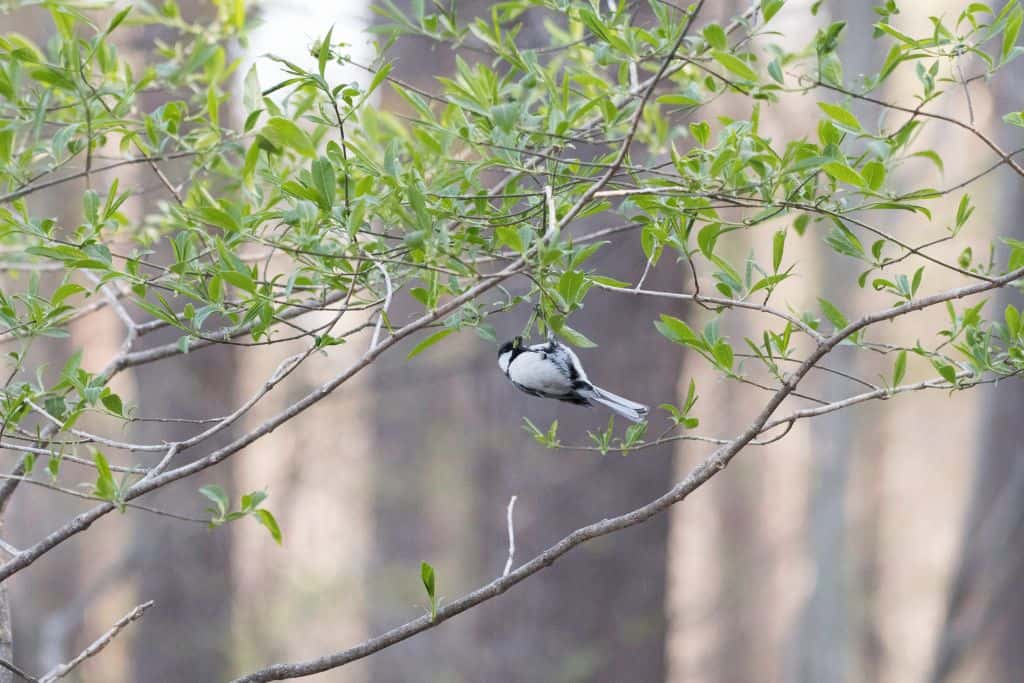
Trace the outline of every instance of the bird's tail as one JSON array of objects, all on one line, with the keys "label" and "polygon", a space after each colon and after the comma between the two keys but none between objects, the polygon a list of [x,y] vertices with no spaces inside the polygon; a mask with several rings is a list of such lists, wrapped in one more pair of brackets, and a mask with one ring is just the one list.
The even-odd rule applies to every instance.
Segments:
[{"label": "bird's tail", "polygon": [[648,406],[635,402],[595,386],[580,390],[578,393],[605,406],[625,418],[634,422],[641,422],[646,419],[648,412]]}]

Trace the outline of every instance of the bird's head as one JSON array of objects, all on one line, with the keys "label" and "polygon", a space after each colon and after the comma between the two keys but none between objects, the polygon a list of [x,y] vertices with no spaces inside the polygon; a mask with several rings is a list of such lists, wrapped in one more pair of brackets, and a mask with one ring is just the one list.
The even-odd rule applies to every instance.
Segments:
[{"label": "bird's head", "polygon": [[512,340],[504,343],[499,349],[498,358],[499,366],[503,373],[507,374],[509,366],[512,360],[522,348],[523,340],[521,336],[517,336]]}]

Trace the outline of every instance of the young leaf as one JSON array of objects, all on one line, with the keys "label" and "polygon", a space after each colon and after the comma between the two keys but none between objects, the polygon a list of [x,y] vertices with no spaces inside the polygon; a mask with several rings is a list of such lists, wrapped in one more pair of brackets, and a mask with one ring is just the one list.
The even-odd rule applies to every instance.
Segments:
[{"label": "young leaf", "polygon": [[782,261],[786,236],[786,230],[778,230],[773,237],[773,254],[772,258],[773,268],[773,272],[778,272],[780,266]]},{"label": "young leaf", "polygon": [[721,65],[734,74],[745,80],[752,81],[757,81],[757,75],[744,61],[732,54],[721,50],[713,50],[712,55]]},{"label": "young leaf", "polygon": [[833,120],[843,126],[854,131],[859,131],[863,129],[857,117],[845,108],[841,106],[823,102],[818,102],[818,106]]},{"label": "young leaf", "polygon": [[217,518],[221,519],[225,517],[230,507],[229,499],[223,488],[215,484],[202,486],[199,490],[199,493],[214,503],[217,508],[213,512],[217,513]]},{"label": "young leaf", "polygon": [[280,117],[271,117],[261,130],[260,134],[276,146],[289,148],[303,156],[312,157],[316,156],[316,149],[307,133],[293,121]]},{"label": "young leaf", "polygon": [[101,452],[97,451],[94,456],[94,461],[97,471],[97,479],[94,484],[93,495],[101,499],[111,502],[117,502],[119,499],[119,491],[108,462],[105,457]]},{"label": "young leaf", "polygon": [[425,562],[421,562],[421,579],[430,600],[431,616],[431,620],[436,619],[437,607],[437,599],[435,589],[435,573],[432,566]]},{"label": "young leaf", "polygon": [[418,355],[422,352],[456,331],[455,328],[444,328],[419,342],[407,355],[407,361]]},{"label": "young leaf", "polygon": [[424,586],[429,597],[433,600],[435,596],[435,573],[433,567],[425,562],[421,562],[421,578]]},{"label": "young leaf", "polygon": [[273,539],[278,545],[282,545],[283,537],[280,528],[276,519],[270,511],[262,508],[256,509],[253,513],[259,523],[267,529],[271,535]]},{"label": "young leaf", "polygon": [[894,366],[892,382],[894,387],[900,385],[905,376],[907,361],[907,354],[906,350],[901,350],[898,354]]},{"label": "young leaf", "polygon": [[824,164],[822,167],[826,174],[838,181],[863,188],[869,187],[864,178],[855,170],[849,166],[841,162],[834,161]]},{"label": "young leaf", "polygon": [[827,319],[832,323],[836,330],[842,329],[848,325],[848,320],[836,306],[826,299],[819,297],[818,300],[820,306]]},{"label": "young leaf", "polygon": [[325,73],[326,64],[330,55],[331,47],[331,41],[334,27],[333,24],[320,44],[317,57],[318,57],[318,71],[321,77],[323,77]]},{"label": "young leaf", "polygon": [[335,201],[336,183],[336,177],[334,168],[330,161],[323,156],[313,161],[311,169],[313,181],[318,192],[320,201],[318,201],[319,206],[325,211],[330,211]]}]

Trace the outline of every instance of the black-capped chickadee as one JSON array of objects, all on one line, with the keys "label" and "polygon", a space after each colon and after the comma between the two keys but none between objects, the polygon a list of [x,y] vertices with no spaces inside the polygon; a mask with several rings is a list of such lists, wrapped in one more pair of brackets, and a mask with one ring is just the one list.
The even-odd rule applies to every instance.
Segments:
[{"label": "black-capped chickadee", "polygon": [[634,422],[640,422],[647,418],[648,407],[599,388],[590,382],[577,357],[571,349],[550,337],[546,343],[523,347],[523,337],[516,337],[500,348],[498,358],[499,367],[516,387],[531,395],[559,400],[581,405],[591,405],[591,400],[604,405],[616,413]]}]

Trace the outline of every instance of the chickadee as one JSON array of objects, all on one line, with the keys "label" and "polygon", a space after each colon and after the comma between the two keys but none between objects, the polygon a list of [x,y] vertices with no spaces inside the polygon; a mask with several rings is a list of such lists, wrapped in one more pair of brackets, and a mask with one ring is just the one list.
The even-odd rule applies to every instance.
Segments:
[{"label": "chickadee", "polygon": [[511,341],[507,342],[499,349],[498,362],[501,370],[518,389],[535,396],[590,406],[592,400],[607,407],[616,413],[634,422],[641,422],[647,417],[648,407],[599,388],[590,382],[577,357],[571,349],[550,337],[546,343],[524,347],[522,337],[516,337]]}]

